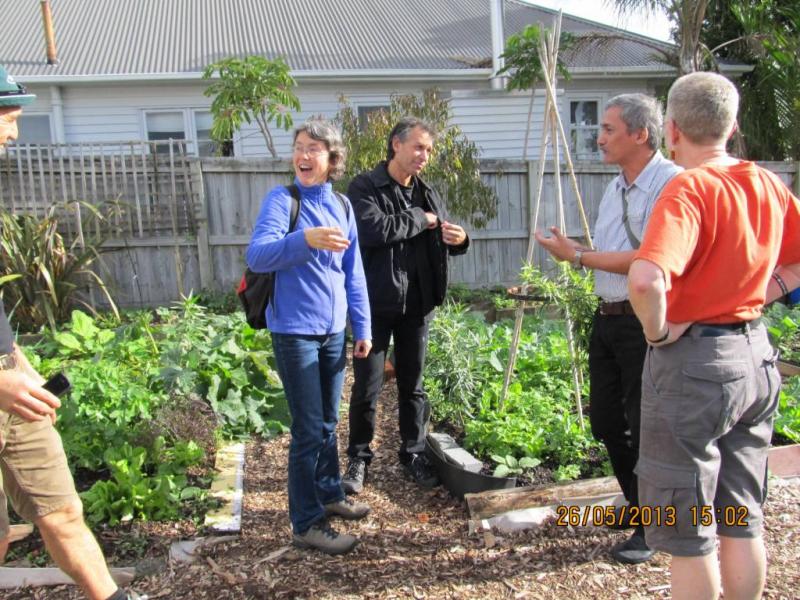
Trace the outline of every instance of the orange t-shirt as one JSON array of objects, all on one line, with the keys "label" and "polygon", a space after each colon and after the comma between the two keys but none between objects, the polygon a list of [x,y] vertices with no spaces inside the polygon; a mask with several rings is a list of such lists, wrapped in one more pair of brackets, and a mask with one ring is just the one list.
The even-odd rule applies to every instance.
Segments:
[{"label": "orange t-shirt", "polygon": [[667,319],[672,322],[728,323],[751,320],[760,317],[770,276],[776,266],[800,262],[800,203],[776,175],[748,161],[731,166],[702,166],[679,173],[665,187],[655,205],[643,240],[636,257],[657,264],[665,274],[667,293]]}]

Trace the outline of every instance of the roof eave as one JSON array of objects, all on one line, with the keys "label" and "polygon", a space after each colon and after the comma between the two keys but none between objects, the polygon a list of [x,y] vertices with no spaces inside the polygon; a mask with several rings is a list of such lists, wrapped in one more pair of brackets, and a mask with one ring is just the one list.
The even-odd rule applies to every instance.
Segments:
[{"label": "roof eave", "polygon": [[[625,67],[570,67],[568,70],[571,76],[576,79],[583,79],[601,76],[612,76],[622,78],[660,77],[667,78],[674,78],[677,73],[675,69],[668,65],[659,65],[646,67],[639,66]],[[720,65],[720,71],[724,74],[732,77],[736,77],[753,70],[754,65],[738,64],[732,65]]]},{"label": "roof eave", "polygon": [[[471,81],[487,79],[491,76],[491,69],[479,68],[466,68],[462,69],[354,69],[332,70],[298,70],[291,73],[298,81],[370,82],[395,80],[434,81]],[[201,72],[179,72],[175,73],[151,73],[66,75],[62,74],[44,75],[16,76],[17,81],[27,84],[43,84],[56,85],[67,84],[170,81],[192,81],[201,80],[202,76]]]},{"label": "roof eave", "polygon": [[[418,82],[471,81],[485,81],[491,77],[491,69],[483,68],[467,68],[463,69],[355,69],[333,70],[294,70],[292,74],[298,81],[319,82],[371,82],[409,80]],[[49,85],[170,81],[200,81],[203,75],[199,72],[179,72],[177,73],[155,73],[71,75],[57,74],[49,75],[19,76],[15,78],[22,83]],[[667,65],[659,66],[606,67],[572,67],[568,69],[573,78],[583,79],[601,76],[611,76],[623,78],[659,77],[670,78],[675,76],[675,70]],[[754,65],[737,64],[720,66],[721,73],[731,76],[739,76],[752,70]]]}]

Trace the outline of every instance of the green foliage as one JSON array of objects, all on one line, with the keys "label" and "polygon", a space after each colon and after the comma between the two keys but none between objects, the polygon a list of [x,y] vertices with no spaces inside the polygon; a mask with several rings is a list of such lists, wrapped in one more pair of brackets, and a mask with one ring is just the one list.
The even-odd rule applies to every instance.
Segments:
[{"label": "green foliage", "polygon": [[123,322],[94,319],[76,310],[71,320],[37,346],[38,354],[31,357],[34,365],[45,375],[60,370],[66,371],[73,384],[73,392],[64,399],[57,423],[71,467],[101,473],[108,471],[110,478],[96,482],[85,497],[87,514],[92,522],[133,518],[161,519],[176,517],[182,500],[187,507],[203,506],[204,496],[185,471],[201,461],[204,449],[213,451],[218,426],[220,437],[240,437],[254,433],[266,435],[285,430],[288,417],[280,383],[272,365],[273,359],[268,331],[256,331],[246,326],[241,314],[211,315],[193,296],[174,307],[126,314]]},{"label": "green foliage", "polygon": [[734,80],[742,95],[738,122],[748,157],[760,160],[792,160],[800,156],[800,132],[796,126],[800,119],[800,6],[797,2],[781,2],[773,0],[749,0],[734,3],[715,0],[709,3],[702,38],[708,48],[717,48],[709,68],[715,68],[717,59],[736,60],[753,64],[753,69]]},{"label": "green foliage", "polygon": [[774,431],[782,435],[796,443],[800,443],[800,376],[793,376],[784,381],[781,390],[778,410],[774,425]]},{"label": "green foliage", "polygon": [[553,476],[556,482],[568,481],[578,479],[581,474],[580,468],[577,464],[560,465],[554,473]]},{"label": "green foliage", "polygon": [[[510,74],[507,86],[509,90],[530,90],[539,82],[544,80],[545,76],[539,56],[540,41],[545,31],[538,25],[529,24],[521,31],[508,37],[503,55],[505,66],[498,74]],[[560,53],[570,48],[574,41],[574,37],[566,32],[562,32],[559,44]],[[564,79],[569,79],[570,76],[563,62],[559,60],[556,66],[559,73]]]},{"label": "green foliage", "polygon": [[547,298],[562,310],[563,315],[568,310],[575,328],[576,337],[580,351],[587,351],[591,332],[593,316],[597,308],[598,301],[594,291],[594,280],[590,271],[573,269],[567,264],[562,262],[557,265],[557,271],[552,275],[548,276],[532,263],[522,267],[521,276],[523,283]]},{"label": "green foliage", "polygon": [[783,360],[800,363],[800,306],[789,307],[779,302],[775,302],[764,312],[764,321],[767,327],[772,342],[778,349]]},{"label": "green foliage", "polygon": [[523,473],[527,470],[532,469],[539,465],[541,461],[537,459],[528,457],[524,457],[519,460],[510,455],[501,456],[492,454],[491,459],[498,463],[493,473],[494,477],[507,477],[513,475],[519,475]]},{"label": "green foliage", "polygon": [[735,82],[740,92],[739,132],[735,137],[736,152],[753,160],[795,160],[800,153],[800,133],[796,125],[800,117],[800,63],[797,58],[800,53],[800,5],[797,1],[775,0],[745,0],[738,2],[724,0],[613,0],[620,13],[665,11],[673,26],[671,34],[677,48],[670,52],[654,46],[655,51],[663,56],[666,63],[676,67],[678,75],[700,70],[720,71],[721,62],[738,61],[753,65],[753,69],[736,77]]},{"label": "green foliage", "polygon": [[497,214],[497,198],[494,189],[482,182],[480,175],[479,152],[475,144],[469,141],[459,127],[452,123],[449,100],[444,98],[435,90],[427,90],[419,95],[392,95],[389,110],[370,113],[365,123],[359,123],[358,114],[344,97],[340,97],[340,107],[335,120],[341,127],[347,152],[347,170],[342,182],[347,182],[359,173],[370,170],[379,162],[386,159],[388,135],[395,124],[404,116],[415,116],[432,124],[439,133],[434,148],[433,154],[424,172],[425,179],[439,191],[450,214],[455,218],[467,221],[474,227],[482,227]]},{"label": "green foliage", "polygon": [[584,465],[592,450],[598,447],[587,431],[582,429],[574,410],[571,368],[572,360],[568,349],[563,322],[546,320],[537,315],[524,317],[516,366],[503,411],[498,410],[504,372],[513,331],[509,323],[488,324],[467,312],[464,306],[448,304],[439,309],[431,325],[425,376],[425,386],[432,408],[433,420],[463,430],[465,446],[483,459],[493,456],[534,459],[554,465]]},{"label": "green foliage", "polygon": [[254,55],[241,58],[227,58],[208,65],[203,72],[202,79],[209,80],[218,72],[218,79],[212,82],[203,94],[214,99],[210,108],[213,118],[211,137],[221,144],[231,140],[235,131],[239,130],[244,123],[256,122],[265,140],[266,145],[273,158],[278,157],[269,126],[273,121],[277,127],[287,130],[293,125],[291,111],[300,111],[300,102],[292,90],[296,84],[284,59],[280,57],[273,60]]},{"label": "green foliage", "polygon": [[132,447],[126,443],[120,446],[112,447],[105,451],[103,459],[111,474],[110,480],[96,482],[89,490],[81,494],[89,522],[93,524],[104,523],[112,525],[133,519],[148,520],[167,520],[177,518],[186,502],[200,502],[206,499],[206,492],[198,487],[187,485],[186,468],[201,462],[204,453],[193,441],[179,442],[171,448],[167,448],[163,438],[158,438],[150,451],[142,447]]},{"label": "green foliage", "polygon": [[[113,312],[117,315],[117,308],[103,280],[94,270],[100,263],[101,246],[110,233],[97,234],[103,229],[108,230],[109,218],[120,206],[110,203],[100,208],[78,202],[65,205],[59,204],[50,206],[43,217],[32,215],[15,215],[0,207],[0,288],[12,322],[22,331],[38,331],[45,323],[55,332],[56,324],[67,318],[71,310],[78,306],[95,313],[88,299],[89,290],[93,288],[100,291],[108,302]],[[66,242],[62,234],[67,222],[75,223],[74,213],[83,216],[81,227],[85,237],[74,235],[71,242]]]}]

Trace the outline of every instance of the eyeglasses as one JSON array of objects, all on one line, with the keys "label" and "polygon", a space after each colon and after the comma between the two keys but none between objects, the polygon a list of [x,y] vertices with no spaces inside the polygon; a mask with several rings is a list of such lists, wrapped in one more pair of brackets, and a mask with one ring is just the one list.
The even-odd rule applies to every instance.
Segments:
[{"label": "eyeglasses", "polygon": [[296,144],[292,147],[293,153],[300,155],[307,155],[310,157],[315,158],[329,152],[326,148],[318,146],[305,146],[298,144]]}]

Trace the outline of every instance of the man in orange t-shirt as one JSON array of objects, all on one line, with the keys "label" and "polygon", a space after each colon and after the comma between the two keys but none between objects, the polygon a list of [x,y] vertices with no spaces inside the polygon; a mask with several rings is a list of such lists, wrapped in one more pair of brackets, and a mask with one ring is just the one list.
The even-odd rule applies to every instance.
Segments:
[{"label": "man in orange t-shirt", "polygon": [[[739,98],[735,86],[724,77],[711,73],[695,73],[679,78],[669,91],[665,139],[676,163],[687,169],[667,184],[655,206],[645,237],[629,272],[630,299],[650,346],[643,373],[640,456],[636,469],[641,507],[650,506],[654,517],[645,534],[648,546],[671,554],[672,598],[718,598],[721,584],[727,597],[760,598],[766,577],[766,553],[762,537],[763,516],[761,508],[766,495],[766,459],[780,384],[775,352],[759,319],[763,305],[800,286],[800,203],[774,175],[750,162],[736,160],[725,153],[726,142],[734,130]],[[719,539],[719,563],[715,549]]]}]

